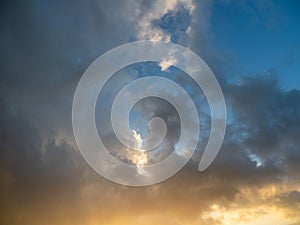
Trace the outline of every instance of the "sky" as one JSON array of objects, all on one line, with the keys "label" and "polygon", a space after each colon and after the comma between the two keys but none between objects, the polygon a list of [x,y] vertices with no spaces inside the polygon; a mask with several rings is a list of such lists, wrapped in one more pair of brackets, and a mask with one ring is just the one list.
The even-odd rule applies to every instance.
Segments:
[{"label": "sky", "polygon": [[[271,0],[254,1],[210,0],[121,1],[113,0],[69,1],[25,0],[21,1],[1,1],[0,14],[0,107],[0,224],[21,225],[105,225],[126,224],[211,225],[300,225],[300,220],[300,54],[300,3],[296,0],[285,1]],[[133,65],[118,71],[107,83],[97,103],[95,116],[99,135],[111,149],[110,153],[120,160],[135,164],[133,157],[116,140],[111,128],[109,110],[115,96],[124,85],[138,78],[153,74],[166,77],[180,84],[191,96],[201,117],[201,134],[195,153],[186,166],[173,177],[161,183],[145,187],[132,187],[120,185],[107,180],[95,173],[84,160],[75,142],[72,127],[72,105],[75,89],[85,70],[98,57],[112,48],[137,40],[147,40],[173,42],[189,48],[203,59],[213,71],[223,91],[228,111],[227,131],[221,150],[212,165],[202,173],[198,172],[198,164],[204,149],[209,131],[210,120],[206,101],[200,89],[181,71],[172,67],[163,69],[160,64],[148,63]],[[145,99],[134,107],[130,120],[133,128],[141,134],[140,139],[147,135],[146,124],[151,116],[159,115],[168,121],[168,132],[163,144],[151,157],[156,162],[168,156],[176,144],[180,123],[175,109],[167,102],[154,99]]]}]

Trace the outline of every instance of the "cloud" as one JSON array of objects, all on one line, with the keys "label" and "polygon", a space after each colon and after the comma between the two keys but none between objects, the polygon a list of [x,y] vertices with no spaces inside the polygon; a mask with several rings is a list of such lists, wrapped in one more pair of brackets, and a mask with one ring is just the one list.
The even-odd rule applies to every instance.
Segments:
[{"label": "cloud", "polygon": [[[287,218],[294,223],[299,219],[299,160],[300,94],[299,90],[284,91],[277,80],[275,70],[231,81],[220,74],[230,67],[231,60],[213,47],[210,30],[211,2],[181,1],[93,1],[89,2],[73,1],[71,5],[64,1],[26,1],[17,3],[11,2],[2,5],[1,22],[2,34],[0,38],[1,57],[0,108],[0,181],[1,199],[0,224],[58,224],[92,224],[105,223],[109,224],[156,223],[163,221],[169,224],[224,224],[234,221],[236,225],[243,221],[248,222],[275,213],[283,222]],[[129,188],[112,183],[94,173],[83,160],[74,142],[71,123],[71,112],[72,100],[76,85],[85,69],[95,58],[111,48],[128,41],[150,39],[172,41],[187,46],[204,58],[214,70],[222,86],[231,114],[225,141],[221,152],[211,167],[203,173],[198,173],[197,168],[203,143],[199,143],[198,150],[192,160],[179,174],[163,183],[146,188]],[[152,99],[147,99],[137,105],[135,110],[143,114],[145,119],[153,116],[153,112],[162,116],[168,123],[170,132],[161,150],[165,150],[159,159],[167,157],[178,137],[178,116],[172,107],[164,102]],[[138,71],[119,74],[104,91],[102,100],[106,102],[101,109],[105,112],[113,97],[123,85],[138,77]],[[184,86],[195,100],[202,103],[201,93],[191,81],[183,78],[184,74],[176,73],[172,79]],[[107,119],[100,116],[100,126],[107,128],[101,133],[114,154],[119,153],[120,145],[114,141]],[[209,119],[204,112],[204,133],[208,131]],[[253,160],[253,153],[264,162],[258,167]],[[173,69],[164,67],[165,71]],[[198,107],[201,113],[204,108]]]},{"label": "cloud", "polygon": [[298,169],[293,159],[298,159],[300,153],[298,147],[300,143],[298,137],[300,133],[299,126],[300,122],[299,117],[299,108],[300,92],[296,90],[285,91],[280,88],[273,71],[267,71],[266,74],[262,74],[252,77],[246,77],[242,79],[240,84],[236,85],[229,85],[229,91],[230,101],[236,121],[235,125],[236,133],[236,138],[240,140],[246,149],[262,158],[267,163],[271,163],[280,168],[286,169],[289,174],[294,173]]},{"label": "cloud", "polygon": [[[139,28],[137,36],[139,40],[144,40],[163,41],[170,42],[172,40],[172,36],[176,34],[175,30],[171,31],[171,32],[166,29],[162,29],[162,25],[168,25],[162,23],[169,23],[168,17],[172,16],[172,14],[180,13],[180,10],[184,9],[188,11],[187,13],[190,14],[194,12],[195,6],[193,0],[168,0],[163,2],[159,1],[154,1],[154,3],[149,7],[142,8],[138,10],[139,16],[138,28]],[[162,21],[161,27],[156,25],[155,21]],[[175,22],[174,25],[179,27],[178,23]],[[161,20],[165,17],[165,21]]]}]

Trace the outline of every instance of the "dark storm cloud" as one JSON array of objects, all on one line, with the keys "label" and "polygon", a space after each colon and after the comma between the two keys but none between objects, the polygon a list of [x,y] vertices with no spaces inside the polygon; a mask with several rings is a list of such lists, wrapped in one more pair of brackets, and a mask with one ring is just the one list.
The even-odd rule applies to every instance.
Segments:
[{"label": "dark storm cloud", "polygon": [[[115,7],[116,1],[103,2],[95,1],[86,3],[81,1],[73,1],[69,3],[65,1],[25,1],[19,2],[9,1],[2,3],[1,12],[1,35],[0,40],[1,58],[0,67],[1,79],[0,86],[2,115],[1,120],[1,147],[2,161],[7,161],[7,169],[13,171],[12,176],[27,175],[26,179],[36,180],[36,176],[55,177],[55,175],[47,174],[53,169],[60,176],[58,171],[69,168],[60,168],[60,163],[71,160],[75,148],[71,124],[71,112],[72,100],[76,84],[89,63],[106,50],[119,44],[129,41],[133,32],[134,27],[125,23],[121,24],[117,20],[128,16],[128,8],[125,3],[118,3],[122,12]],[[78,154],[77,163],[82,161]],[[9,162],[17,160],[17,164]],[[43,162],[42,157],[48,159]],[[112,15],[118,14],[118,18]],[[52,158],[52,162],[48,161]]]},{"label": "dark storm cloud", "polygon": [[0,223],[5,224],[27,224],[32,218],[32,211],[38,211],[42,204],[55,199],[58,201],[62,196],[69,201],[76,197],[81,180],[77,177],[82,177],[85,170],[85,165],[80,163],[78,159],[78,153],[74,152],[71,146],[65,142],[55,143],[54,139],[43,142],[41,137],[38,131],[26,118],[2,103],[1,110],[0,153],[0,188],[1,194]]},{"label": "dark storm cloud", "polygon": [[[71,123],[65,124],[69,119],[73,93],[78,80],[91,61],[108,49],[122,43],[128,42],[131,37],[133,26],[128,26],[124,23],[120,24],[112,15],[119,14],[114,1],[104,2],[93,1],[87,3],[80,1],[72,1],[72,5],[65,1],[23,1],[21,2],[10,2],[4,5],[1,16],[2,31],[1,40],[1,95],[15,110],[20,111],[36,121],[36,126],[44,126],[55,128],[63,124],[69,128]],[[122,10],[126,14],[126,3],[118,3]],[[122,20],[122,14],[117,18]]]},{"label": "dark storm cloud", "polygon": [[[299,175],[300,145],[299,141],[300,133],[299,124],[300,120],[300,92],[297,90],[286,91],[281,89],[274,74],[270,76],[270,71],[266,73],[251,77],[244,77],[239,82],[223,84],[228,108],[230,112],[226,136],[221,150],[214,163],[207,171],[208,177],[218,183],[234,187],[238,191],[243,188],[250,187],[262,187],[265,185],[280,185],[285,184],[287,180],[298,183],[300,178]],[[259,163],[254,160],[250,155],[255,155]],[[200,155],[194,161],[198,163]]]},{"label": "dark storm cloud", "polygon": [[252,153],[256,154],[268,163],[270,163],[282,169],[296,169],[296,162],[300,156],[300,143],[299,139],[300,135],[300,90],[293,90],[285,91],[281,89],[272,70],[263,74],[259,74],[253,77],[247,77],[242,79],[239,84],[228,86],[228,99],[233,112],[233,116],[235,120],[234,126],[236,137],[243,145],[247,149]]},{"label": "dark storm cloud", "polygon": [[[0,139],[1,158],[0,173],[1,201],[0,224],[26,224],[43,216],[34,215],[32,212],[41,210],[48,211],[47,206],[54,204],[64,198],[69,203],[76,199],[85,171],[90,171],[77,151],[73,141],[71,123],[71,110],[73,94],[77,83],[83,72],[93,59],[112,47],[129,41],[133,26],[128,26],[124,23],[120,24],[121,17],[115,1],[98,2],[68,1],[6,1],[1,3],[0,70],[0,88],[1,116]],[[126,18],[129,14],[126,10],[126,4],[122,2],[117,2]],[[65,204],[60,203],[64,209]],[[40,206],[44,204],[45,208]]]}]

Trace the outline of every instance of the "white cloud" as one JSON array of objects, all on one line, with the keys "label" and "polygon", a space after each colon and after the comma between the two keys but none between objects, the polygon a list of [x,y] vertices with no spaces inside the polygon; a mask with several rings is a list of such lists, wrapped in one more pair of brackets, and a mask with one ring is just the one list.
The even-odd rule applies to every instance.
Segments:
[{"label": "white cloud", "polygon": [[159,63],[160,68],[161,66],[161,71],[166,71],[169,67],[173,65],[177,62],[176,58],[172,57],[173,58],[170,58],[166,60]]},{"label": "white cloud", "polygon": [[176,6],[179,4],[183,4],[190,12],[191,13],[195,10],[195,6],[192,0],[174,0],[160,1],[156,0],[152,6],[149,11],[145,12],[146,11],[139,10],[140,18],[138,24],[138,32],[137,36],[139,40],[143,40],[162,41],[170,42],[171,38],[171,35],[159,28],[153,26],[152,22],[161,18],[170,11],[172,11],[176,10]]}]

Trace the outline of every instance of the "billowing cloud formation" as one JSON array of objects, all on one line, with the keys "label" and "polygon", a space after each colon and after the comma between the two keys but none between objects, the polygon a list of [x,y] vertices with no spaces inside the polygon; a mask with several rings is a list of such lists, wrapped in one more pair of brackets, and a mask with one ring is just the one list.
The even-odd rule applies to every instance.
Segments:
[{"label": "billowing cloud formation", "polygon": [[[236,224],[300,224],[300,179],[299,174],[300,148],[300,90],[283,90],[276,78],[276,70],[271,70],[252,76],[245,76],[233,80],[220,74],[228,74],[229,59],[221,59],[222,53],[213,48],[210,24],[212,2],[194,1],[157,1],[71,1],[44,1],[2,2],[0,25],[3,33],[0,37],[1,58],[0,107],[0,180],[1,200],[0,223],[15,225],[111,224]],[[230,113],[226,138],[221,152],[211,167],[203,173],[197,173],[197,165],[202,149],[199,142],[199,150],[188,165],[174,177],[163,183],[145,188],[131,188],[114,184],[100,177],[89,168],[78,151],[72,135],[71,116],[72,99],[76,85],[85,69],[95,58],[111,48],[127,41],[149,39],[171,41],[190,47],[208,62],[216,73],[223,89]],[[201,92],[197,92],[195,86],[177,74],[173,79],[183,84],[190,92],[195,101],[201,101]],[[113,87],[109,87],[107,102],[117,86],[136,78],[139,74],[129,73]],[[171,123],[176,129],[177,123]]]}]

